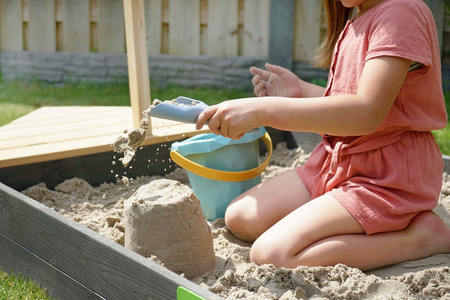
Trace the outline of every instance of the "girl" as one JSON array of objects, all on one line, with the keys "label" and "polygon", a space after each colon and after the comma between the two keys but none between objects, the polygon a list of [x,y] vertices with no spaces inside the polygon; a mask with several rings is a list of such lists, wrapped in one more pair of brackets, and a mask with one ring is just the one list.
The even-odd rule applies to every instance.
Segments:
[{"label": "girl", "polygon": [[[269,126],[283,130],[321,133],[324,139],[315,149],[305,165],[266,181],[233,200],[225,213],[225,221],[230,231],[243,240],[254,241],[250,253],[251,260],[258,264],[272,263],[277,267],[316,266],[328,266],[340,263],[366,270],[441,253],[450,253],[450,229],[432,210],[437,204],[442,181],[443,165],[441,153],[430,131],[446,127],[447,119],[441,84],[439,47],[432,14],[422,0],[324,0],[328,22],[326,39],[317,52],[316,65],[330,68],[327,89],[303,82],[287,69],[267,64],[265,70],[252,67],[254,91],[260,97],[227,101],[207,109],[198,118],[196,127],[200,128],[207,122],[213,133],[236,139],[251,129],[260,126]],[[353,8],[359,10],[352,20]]]}]

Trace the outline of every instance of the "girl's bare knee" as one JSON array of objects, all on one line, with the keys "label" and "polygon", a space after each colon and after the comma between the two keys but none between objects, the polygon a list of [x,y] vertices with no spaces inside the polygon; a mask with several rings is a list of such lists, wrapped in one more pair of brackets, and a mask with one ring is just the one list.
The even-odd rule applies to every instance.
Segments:
[{"label": "girl's bare knee", "polygon": [[258,239],[252,246],[250,250],[250,260],[258,265],[269,264],[274,264],[273,260],[271,256],[273,256],[268,253],[269,251],[270,250],[266,248],[261,246],[258,242]]},{"label": "girl's bare knee", "polygon": [[249,221],[249,216],[245,214],[245,212],[237,206],[230,205],[227,209],[225,213],[225,223],[228,229],[238,238],[244,241],[253,242],[257,237],[252,230],[251,226],[248,225],[252,223],[250,219]]},{"label": "girl's bare knee", "polygon": [[250,260],[258,265],[269,264],[273,264],[276,268],[282,267],[286,267],[289,263],[291,257],[276,245],[275,245],[269,241],[265,241],[264,239],[257,239],[252,246],[250,250]]}]

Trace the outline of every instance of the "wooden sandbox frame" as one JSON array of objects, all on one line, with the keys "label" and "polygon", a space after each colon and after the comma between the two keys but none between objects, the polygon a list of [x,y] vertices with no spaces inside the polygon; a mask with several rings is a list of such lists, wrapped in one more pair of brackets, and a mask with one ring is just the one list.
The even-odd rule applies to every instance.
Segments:
[{"label": "wooden sandbox frame", "polygon": [[[218,296],[184,278],[130,250],[71,220],[21,193],[22,189],[43,181],[50,188],[67,179],[76,177],[84,179],[94,186],[104,182],[115,182],[115,176],[110,172],[112,157],[117,153],[111,152],[102,153],[12,167],[0,168],[0,265],[4,271],[12,270],[25,275],[46,289],[51,296],[59,299],[221,299]],[[127,176],[134,178],[141,175],[161,175],[169,171],[169,147],[158,149],[160,145],[150,145],[140,149],[131,169],[127,169]],[[294,139],[284,132],[268,129],[274,144],[284,141],[295,143]],[[159,157],[159,162],[153,162],[148,166],[147,157]],[[179,292],[192,294],[179,296]]]},{"label": "wooden sandbox frame", "polygon": [[[114,176],[110,173],[112,152],[91,155],[0,169],[0,226],[0,265],[5,272],[11,269],[15,272],[24,274],[46,289],[52,297],[59,299],[221,299],[218,296],[161,266],[67,218],[19,192],[19,191],[36,183],[43,182],[52,187],[66,179],[77,177],[84,179],[93,185],[97,185],[105,181],[114,181]],[[129,178],[144,175],[163,175],[168,167],[168,161],[160,162],[169,156],[169,147],[157,150],[156,146],[147,146],[140,150],[134,163],[135,168],[127,170]],[[285,141],[290,148],[300,146],[306,151],[310,152],[320,139],[318,135],[306,133],[295,133],[278,131],[268,128],[274,144]],[[147,167],[146,159],[157,153],[161,159]],[[445,172],[450,172],[450,157],[444,156]]]},{"label": "wooden sandbox frame", "polygon": [[[25,275],[46,289],[51,296],[59,299],[221,299],[218,296],[167,269],[67,218],[21,193],[26,188],[38,183],[44,182],[48,188],[52,188],[66,179],[76,177],[84,179],[92,185],[115,181],[114,174],[121,173],[121,166],[110,166],[114,152],[89,153],[73,157],[64,156],[54,160],[48,160],[17,165],[0,166],[0,266],[5,271],[11,270]],[[132,31],[142,27],[141,17],[132,13],[142,12],[142,1],[124,0],[127,26],[127,46],[129,62],[130,92],[134,127],[138,127],[141,111],[147,107],[150,96],[146,50],[140,46],[146,38],[142,31]],[[142,175],[161,175],[172,170],[169,166],[169,146],[158,150],[160,140],[156,137],[152,145],[146,145],[138,154],[132,169],[127,169],[127,176],[132,178]],[[316,134],[283,132],[268,129],[274,144],[284,141],[291,147],[301,146],[305,151],[311,151],[321,138]],[[444,157],[445,171],[450,173],[450,157]],[[156,156],[162,159],[154,161],[148,166],[147,158]]]}]

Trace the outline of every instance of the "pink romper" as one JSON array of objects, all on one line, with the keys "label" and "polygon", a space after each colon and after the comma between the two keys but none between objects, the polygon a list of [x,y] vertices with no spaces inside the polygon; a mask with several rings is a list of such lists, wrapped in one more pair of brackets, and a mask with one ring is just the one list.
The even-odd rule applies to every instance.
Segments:
[{"label": "pink romper", "polygon": [[443,166],[442,155],[430,131],[446,127],[447,119],[442,89],[440,56],[436,30],[432,14],[422,0],[386,0],[357,19],[347,23],[334,50],[325,96],[344,94],[356,94],[359,80],[366,61],[376,57],[387,56],[401,57],[421,64],[421,68],[409,72],[394,104],[387,116],[375,133],[358,137],[343,137],[323,135],[323,140],[314,150],[305,165],[297,168],[298,175],[309,191],[313,199],[327,193],[336,198],[356,219],[368,234],[405,229],[414,216],[421,211],[433,209],[437,204],[442,182]]}]

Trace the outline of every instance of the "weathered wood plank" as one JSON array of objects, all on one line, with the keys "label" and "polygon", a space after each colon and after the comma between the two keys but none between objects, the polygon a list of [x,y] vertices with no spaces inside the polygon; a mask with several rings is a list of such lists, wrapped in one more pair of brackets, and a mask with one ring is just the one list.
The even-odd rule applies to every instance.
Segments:
[{"label": "weathered wood plank", "polygon": [[443,155],[444,165],[444,172],[448,173],[449,175],[450,173],[450,156],[446,155]]},{"label": "weathered wood plank", "polygon": [[169,13],[170,17],[169,30],[169,54],[178,55],[200,55],[200,0],[169,0]]},{"label": "weathered wood plank", "polygon": [[[172,142],[166,142],[153,145],[145,146],[140,149],[134,159],[130,164],[131,168],[124,169],[122,165],[118,162],[120,155],[111,151],[81,156],[62,159],[58,159],[10,167],[0,168],[0,181],[18,191],[21,191],[27,188],[42,182],[46,184],[48,188],[53,188],[60,183],[67,179],[76,177],[81,178],[87,181],[92,185],[97,186],[104,182],[116,182],[115,174],[122,174],[126,171],[128,178],[134,178],[144,175],[163,175],[173,170],[176,166],[169,159],[169,148]],[[115,165],[111,164],[114,159],[118,163]],[[149,158],[152,158],[149,163]]]},{"label": "weathered wood plank", "polygon": [[23,50],[23,34],[22,11],[22,1],[12,0],[2,0],[0,3],[0,35],[1,41],[0,43],[2,51],[10,51],[17,52]]},{"label": "weathered wood plank", "polygon": [[295,21],[296,19],[294,30],[294,61],[308,61],[312,52],[318,47],[320,42],[321,20],[321,1],[300,0],[296,0],[295,7]]},{"label": "weathered wood plank", "polygon": [[[182,286],[208,299],[219,299],[219,297],[166,269],[71,220],[64,217],[41,204],[0,183],[0,233],[41,259],[102,297],[109,299],[176,299],[176,290],[178,286]],[[53,290],[49,290],[51,294],[61,292],[71,287],[60,285]],[[4,249],[2,243],[0,248]]]},{"label": "weathered wood plank", "polygon": [[[148,59],[147,45],[145,27],[145,17],[144,4],[143,0],[124,0],[124,11],[126,36],[127,52],[128,70],[131,102],[133,123],[134,127],[139,128],[140,121],[142,117],[142,112],[149,107],[151,98],[150,91],[150,85]],[[151,128],[151,123],[148,127]],[[149,134],[152,134],[150,129]]]},{"label": "weathered wood plank", "polygon": [[293,37],[295,4],[295,0],[270,0],[270,22],[269,45],[269,55],[268,60],[270,63],[282,66],[288,69],[292,69],[293,65]]},{"label": "weathered wood plank", "polygon": [[[108,152],[112,150],[112,145],[123,130],[133,128],[130,107],[43,107],[6,125],[0,127],[0,168],[5,167],[22,165],[102,152]],[[198,132],[193,124],[188,124],[156,118],[152,118],[153,130],[153,135],[146,138],[143,145],[157,144],[189,137],[199,133],[208,131],[207,127]]]},{"label": "weathered wood plank", "polygon": [[[2,159],[0,161],[0,168],[28,164],[41,161],[46,161],[90,154],[110,151],[113,149],[112,145],[113,141],[117,138],[117,134],[106,135],[81,139],[50,143],[48,144],[30,145],[26,147],[18,148],[11,148],[0,151]],[[199,133],[192,127],[196,125],[188,124],[186,127],[190,126],[192,130],[186,131],[184,127],[177,127],[178,132],[169,136],[165,133],[174,131],[172,128],[160,129],[154,133],[161,133],[161,135],[154,135],[146,139],[143,145],[157,144],[166,142],[169,140],[178,140],[183,138],[192,136]]]},{"label": "weathered wood plank", "polygon": [[269,23],[270,0],[244,0],[244,12],[243,29],[242,56],[261,57],[268,57],[269,31],[270,21]]},{"label": "weathered wood plank", "polygon": [[89,0],[63,0],[63,12],[62,37],[63,39],[62,43],[63,51],[72,52],[90,52],[90,37]]},{"label": "weathered wood plank", "polygon": [[44,261],[34,254],[7,237],[0,232],[0,265],[4,271],[13,270],[15,274],[26,274],[27,278],[32,278],[34,283],[46,288],[52,298],[61,299],[103,299],[53,266]]},{"label": "weathered wood plank", "polygon": [[207,47],[206,54],[210,56],[238,56],[238,20],[239,0],[230,0],[226,1],[220,0],[208,0],[207,35]]},{"label": "weathered wood plank", "polygon": [[162,13],[162,0],[144,0],[145,12],[146,27],[147,43],[147,48],[148,54],[156,55],[161,53],[162,43]]},{"label": "weathered wood plank", "polygon": [[[67,179],[75,177],[84,179],[94,186],[96,186],[104,182],[116,182],[115,174],[123,174],[126,170],[126,175],[130,178],[135,178],[139,176],[146,175],[150,176],[157,175],[164,175],[173,171],[177,165],[170,161],[169,153],[172,142],[177,141],[174,139],[169,139],[156,144],[140,147],[134,159],[130,164],[131,168],[124,169],[122,165],[118,162],[120,155],[111,151],[61,159],[56,159],[15,166],[0,168],[0,181],[16,190],[21,191],[33,185],[43,182],[50,188],[54,188],[58,184]],[[268,128],[267,129],[274,145],[285,140],[284,132]],[[261,154],[266,150],[265,145],[261,145]],[[117,164],[112,164],[113,159]],[[186,138],[189,136],[183,136],[180,138]]]},{"label": "weathered wood plank", "polygon": [[[131,121],[131,117],[127,114],[131,114],[131,109],[124,107],[105,107],[103,111],[99,111],[95,109],[96,107],[81,109],[66,107],[50,107],[46,108],[40,108],[26,116],[34,118],[25,118],[5,125],[0,128],[0,142],[11,141],[21,139],[38,138],[66,132],[66,137],[62,136],[60,140],[71,139],[77,139],[72,136],[75,132],[85,132],[86,136],[94,136],[104,133],[120,133],[124,130],[132,126]],[[112,131],[109,127],[115,128]]]},{"label": "weathered wood plank", "polygon": [[98,51],[106,53],[125,53],[125,36],[124,19],[123,0],[98,0],[98,10],[97,33],[97,37]]},{"label": "weathered wood plank", "polygon": [[33,0],[28,2],[28,8],[31,13],[29,14],[28,33],[28,47],[29,51],[50,52],[56,51],[56,30],[55,7],[55,0]]},{"label": "weathered wood plank", "polygon": [[300,147],[307,152],[310,152],[321,142],[322,138],[319,134],[314,133],[302,132],[288,132],[290,133],[286,136],[286,140],[288,147],[292,148],[296,147]]}]

